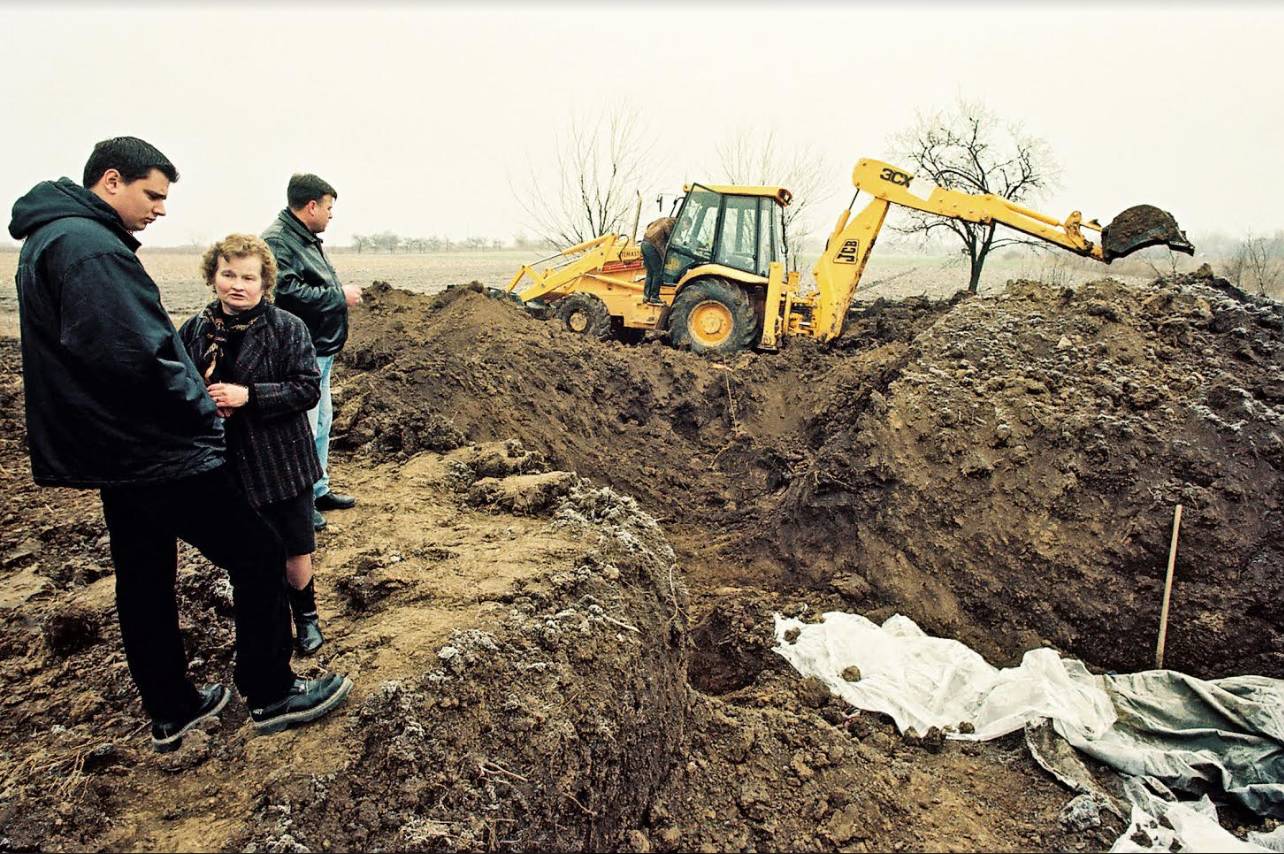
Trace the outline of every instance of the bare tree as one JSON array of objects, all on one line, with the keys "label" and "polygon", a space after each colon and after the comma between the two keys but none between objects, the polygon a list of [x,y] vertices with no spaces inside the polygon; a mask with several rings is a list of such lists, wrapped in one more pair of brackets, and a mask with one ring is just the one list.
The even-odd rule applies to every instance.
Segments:
[{"label": "bare tree", "polygon": [[1225,256],[1221,264],[1225,277],[1238,288],[1243,288],[1243,281],[1247,266],[1247,254],[1244,242],[1240,242],[1230,253]]},{"label": "bare tree", "polygon": [[[1055,185],[1058,170],[1048,143],[1024,132],[1019,125],[1003,123],[982,104],[961,99],[951,109],[920,117],[913,127],[895,136],[893,146],[917,176],[928,178],[938,186],[981,194],[992,194],[1016,202],[1026,202]],[[977,292],[985,260],[994,249],[1013,244],[1038,245],[1032,240],[1015,237],[995,237],[995,224],[973,224],[909,210],[904,215],[910,224],[895,227],[903,233],[928,236],[943,229],[957,236],[970,263],[969,292]]]},{"label": "bare tree", "polygon": [[402,238],[393,232],[386,230],[369,236],[368,237],[370,244],[376,250],[392,253],[401,246]]},{"label": "bare tree", "polygon": [[786,248],[796,268],[802,246],[812,232],[811,212],[832,194],[828,191],[829,168],[825,157],[811,144],[785,151],[777,142],[774,130],[760,131],[742,130],[717,147],[718,165],[726,181],[731,184],[785,187],[791,191],[793,200],[783,213],[786,237]]},{"label": "bare tree", "polygon": [[1274,240],[1255,234],[1250,230],[1239,247],[1232,265],[1239,268],[1236,282],[1238,286],[1241,277],[1254,282],[1257,294],[1266,295],[1273,292],[1280,280],[1284,275],[1283,240],[1278,235]]},{"label": "bare tree", "polygon": [[532,168],[526,188],[515,191],[519,203],[529,218],[531,227],[542,239],[560,246],[568,246],[610,233],[621,232],[633,208],[636,190],[649,166],[652,145],[639,125],[636,113],[625,105],[617,105],[589,120],[575,115],[557,141],[555,175],[540,178]]}]

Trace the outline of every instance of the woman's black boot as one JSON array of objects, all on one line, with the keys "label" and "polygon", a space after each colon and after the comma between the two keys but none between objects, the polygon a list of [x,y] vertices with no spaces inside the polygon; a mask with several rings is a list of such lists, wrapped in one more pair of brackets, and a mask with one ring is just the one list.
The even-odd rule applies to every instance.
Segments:
[{"label": "woman's black boot", "polygon": [[288,596],[296,632],[296,646],[301,655],[310,655],[318,650],[324,642],[324,638],[319,629],[318,613],[315,599],[314,580],[310,580],[307,586],[300,590],[287,583]]}]

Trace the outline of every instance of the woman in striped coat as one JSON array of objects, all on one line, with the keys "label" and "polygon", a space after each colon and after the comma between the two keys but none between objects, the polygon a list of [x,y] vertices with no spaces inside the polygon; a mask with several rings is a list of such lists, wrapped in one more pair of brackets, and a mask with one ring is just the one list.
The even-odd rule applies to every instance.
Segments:
[{"label": "woman in striped coat", "polygon": [[271,524],[285,544],[287,590],[296,629],[296,645],[302,654],[312,654],[322,645],[312,575],[312,554],[315,550],[312,486],[321,476],[321,469],[306,414],[319,401],[320,376],[309,332],[301,319],[271,304],[270,293],[276,278],[276,263],[267,245],[254,235],[232,234],[209,249],[202,259],[202,273],[218,298],[181,327],[180,335],[224,421],[229,461],[252,505]]}]

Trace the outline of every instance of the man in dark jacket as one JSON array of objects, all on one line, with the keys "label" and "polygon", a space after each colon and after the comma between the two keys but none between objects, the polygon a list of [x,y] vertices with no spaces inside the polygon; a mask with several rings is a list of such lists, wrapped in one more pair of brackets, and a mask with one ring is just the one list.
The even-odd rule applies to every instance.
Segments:
[{"label": "man in dark jacket", "polygon": [[328,471],[328,447],[333,414],[330,381],[335,356],[342,350],[348,334],[348,308],[361,303],[361,290],[354,285],[342,285],[322,248],[321,234],[329,224],[337,192],[328,182],[313,174],[294,174],[287,186],[287,206],[261,235],[274,254],[279,269],[274,297],[277,305],[301,318],[311,333],[321,376],[321,396],[317,406],[308,415],[323,473],[313,489],[315,508],[313,522],[318,531],[327,523],[319,511],[351,508],[355,503],[354,497],[330,491]]},{"label": "man in dark jacket", "polygon": [[161,152],[139,138],[121,137],[97,143],[85,167],[82,187],[66,178],[40,183],[15,203],[9,233],[23,240],[17,274],[28,439],[34,479],[39,485],[99,488],[116,575],[117,610],[129,668],[152,722],[153,745],[160,751],[177,749],[185,732],[222,709],[230,695],[220,684],[197,690],[188,679],[175,595],[177,538],[190,542],[231,576],[237,637],[234,680],[249,704],[255,727],[264,733],[316,719],[334,707],[350,689],[351,681],[332,673],[315,680],[296,679],[289,665],[291,638],[283,588],[283,548],[237,488],[224,463],[223,426],[215,407],[160,301],[159,292],[135,254],[139,244],[133,235],[162,215],[177,170]]}]

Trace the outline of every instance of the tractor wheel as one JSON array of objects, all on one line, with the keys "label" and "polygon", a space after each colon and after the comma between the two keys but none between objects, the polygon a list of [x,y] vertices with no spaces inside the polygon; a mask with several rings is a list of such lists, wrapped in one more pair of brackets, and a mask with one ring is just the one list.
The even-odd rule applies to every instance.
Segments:
[{"label": "tractor wheel", "polygon": [[611,316],[604,302],[593,294],[575,293],[559,301],[557,305],[557,315],[568,330],[598,340],[608,340],[612,334]]},{"label": "tractor wheel", "polygon": [[757,317],[749,297],[742,288],[722,278],[705,278],[688,285],[675,299],[668,321],[671,342],[677,347],[701,354],[731,355],[753,347],[759,336]]}]

